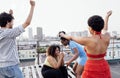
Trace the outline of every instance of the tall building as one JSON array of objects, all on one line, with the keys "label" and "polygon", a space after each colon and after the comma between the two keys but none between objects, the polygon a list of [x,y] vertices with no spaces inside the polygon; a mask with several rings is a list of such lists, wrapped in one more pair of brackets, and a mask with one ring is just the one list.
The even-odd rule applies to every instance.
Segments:
[{"label": "tall building", "polygon": [[33,40],[33,32],[32,28],[29,27],[28,30],[28,38],[29,40]]},{"label": "tall building", "polygon": [[37,27],[37,40],[42,41],[43,39],[43,31],[41,27]]}]

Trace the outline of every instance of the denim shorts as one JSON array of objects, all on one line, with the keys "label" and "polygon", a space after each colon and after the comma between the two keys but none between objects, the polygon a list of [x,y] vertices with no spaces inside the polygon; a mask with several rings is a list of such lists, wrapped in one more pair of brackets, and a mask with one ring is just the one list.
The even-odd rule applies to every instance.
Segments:
[{"label": "denim shorts", "polygon": [[4,67],[0,68],[0,78],[24,78],[22,73],[18,65],[13,65],[15,66]]},{"label": "denim shorts", "polygon": [[87,60],[87,57],[78,57],[76,61],[79,63],[77,64],[84,66]]}]

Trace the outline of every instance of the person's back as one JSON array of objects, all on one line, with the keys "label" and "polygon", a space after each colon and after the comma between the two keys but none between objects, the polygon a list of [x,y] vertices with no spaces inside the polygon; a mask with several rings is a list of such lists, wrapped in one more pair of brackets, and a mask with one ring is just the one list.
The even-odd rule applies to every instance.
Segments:
[{"label": "person's back", "polygon": [[[101,33],[103,28],[104,31],[104,27],[107,27],[106,24],[104,25],[104,23],[103,19],[99,16],[95,16],[97,15],[90,17],[88,21],[88,24],[90,28],[89,29],[89,30],[92,35],[92,36],[88,38],[90,39],[87,39],[89,42],[85,44],[85,48],[88,59],[85,66],[84,71],[82,75],[82,78],[87,78],[85,77],[94,78],[111,78],[110,70],[108,62],[103,58],[105,57],[108,46],[109,45],[110,37],[109,33],[107,33],[107,32],[103,34]],[[106,19],[108,19],[109,15],[108,15]],[[108,20],[104,22],[106,23],[108,22],[108,21]]]},{"label": "person's back", "polygon": [[9,13],[4,12],[0,14],[0,28],[1,26],[0,31],[0,78],[23,78],[23,76],[18,64],[19,64],[19,57],[16,44],[16,37],[20,35],[23,31],[24,33],[24,29],[28,26],[30,25],[32,19],[35,3],[35,1],[30,0],[30,2],[31,8],[28,16],[24,23],[14,28],[13,27],[13,19],[14,19],[13,15],[13,11],[11,10],[10,9]]},{"label": "person's back", "polygon": [[78,50],[78,57],[83,58],[81,57],[86,57],[86,52],[85,54],[84,47],[83,46],[79,44],[74,41],[70,40],[69,42],[69,46],[73,54],[74,54],[74,52],[73,48],[77,48]]},{"label": "person's back", "polygon": [[[105,22],[102,17],[98,15],[95,15],[89,18],[88,21],[89,31],[91,35],[90,37],[78,37],[68,36],[63,33],[60,34],[60,36],[65,38],[69,40],[73,40],[80,44],[84,45],[84,48],[86,52],[87,58],[88,58],[84,68],[84,70],[82,74],[82,78],[111,78],[110,70],[108,62],[103,58],[105,57],[108,46],[109,45],[110,37],[109,33],[105,32],[108,30],[108,19],[109,17],[112,13],[110,10],[107,14],[106,19],[105,17]],[[103,35],[102,33],[103,30]]]},{"label": "person's back", "polygon": [[88,45],[87,46],[86,48],[85,46],[85,50],[86,50],[88,54],[97,55],[106,53],[106,51],[108,47],[110,39],[110,36],[108,35],[103,34],[100,34],[96,35],[92,36],[94,37],[89,37],[90,40]]},{"label": "person's back", "polygon": [[0,67],[5,67],[18,64],[19,62],[18,53],[16,44],[16,40],[15,42],[17,36],[19,36],[19,34],[20,34],[25,31],[24,30],[22,27],[23,26],[18,26],[20,27],[17,27],[13,29],[0,29]]}]

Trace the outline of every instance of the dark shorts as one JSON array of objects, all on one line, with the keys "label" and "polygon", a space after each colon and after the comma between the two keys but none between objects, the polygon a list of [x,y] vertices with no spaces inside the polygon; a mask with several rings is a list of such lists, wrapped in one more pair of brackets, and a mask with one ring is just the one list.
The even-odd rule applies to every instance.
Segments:
[{"label": "dark shorts", "polygon": [[44,78],[68,78],[68,75],[67,70],[65,66],[61,66],[59,69],[55,69],[45,65],[44,64],[41,71]]}]

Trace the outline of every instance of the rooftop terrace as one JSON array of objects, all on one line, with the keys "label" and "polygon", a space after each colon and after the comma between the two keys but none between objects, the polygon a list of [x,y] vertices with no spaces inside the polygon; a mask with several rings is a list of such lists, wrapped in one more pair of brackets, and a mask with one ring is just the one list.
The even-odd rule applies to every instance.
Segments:
[{"label": "rooftop terrace", "polygon": [[[33,66],[29,66],[21,67],[21,69],[25,78],[43,78],[41,72],[42,65],[31,65]],[[73,72],[71,67],[69,67],[67,68],[68,72],[68,78],[75,78],[74,72]]]}]

